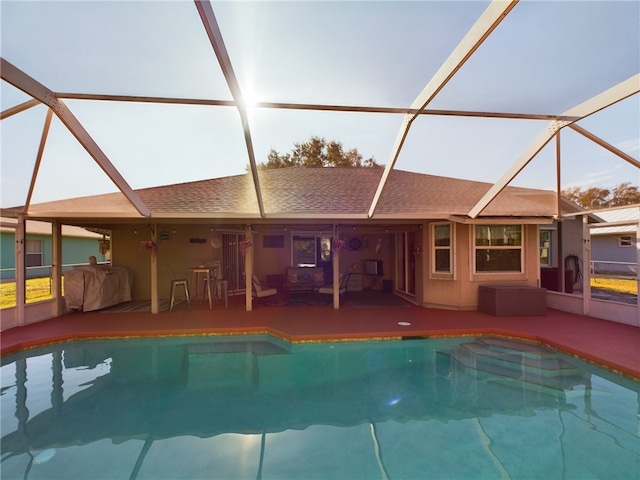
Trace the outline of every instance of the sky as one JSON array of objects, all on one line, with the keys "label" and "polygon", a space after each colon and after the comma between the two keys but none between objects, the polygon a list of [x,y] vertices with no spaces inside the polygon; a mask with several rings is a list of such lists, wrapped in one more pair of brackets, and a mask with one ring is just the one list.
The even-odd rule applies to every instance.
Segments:
[{"label": "sky", "polygon": [[[243,95],[256,101],[391,107],[408,107],[487,7],[488,1],[235,2],[211,2]],[[233,99],[192,1],[0,1],[0,52],[3,58],[55,92],[130,95],[229,100]],[[640,1],[521,1],[427,107],[433,109],[558,115],[640,72]],[[249,162],[238,111],[234,108],[75,100],[63,100],[133,189],[244,173]],[[548,121],[458,117],[427,115],[415,120],[394,168],[401,170],[495,183],[546,126]],[[364,158],[374,157],[378,163],[388,164],[404,116],[397,114],[325,112],[249,108],[249,119],[256,160],[265,162],[271,148],[283,154],[314,135],[341,142],[346,149],[357,148]],[[63,125],[54,116],[36,183],[33,203],[115,191],[115,186]],[[47,108],[40,105],[0,121],[1,207],[22,205],[26,200]],[[639,170],[566,127],[561,134],[561,187],[611,188],[625,181],[640,186]],[[636,95],[580,121],[579,125],[638,160],[640,151],[640,95]],[[512,185],[555,190],[556,148],[553,141],[517,176]],[[31,98],[2,80],[0,92],[2,111]]]}]

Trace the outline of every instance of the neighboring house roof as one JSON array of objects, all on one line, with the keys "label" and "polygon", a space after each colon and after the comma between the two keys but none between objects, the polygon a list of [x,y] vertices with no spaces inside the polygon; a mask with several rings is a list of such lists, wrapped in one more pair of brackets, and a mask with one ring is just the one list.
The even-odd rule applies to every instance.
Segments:
[{"label": "neighboring house roof", "polygon": [[[634,222],[638,222],[640,219],[640,206],[637,205],[632,207],[609,210],[598,212],[598,216],[604,223]],[[637,231],[637,225],[628,224],[630,225],[626,225],[592,228],[591,231],[591,235],[633,234]]]},{"label": "neighboring house roof", "polygon": [[[367,214],[383,172],[383,168],[358,168],[340,167],[332,168],[293,167],[260,171],[260,183],[266,217],[270,219],[305,218],[367,218]],[[402,171],[392,169],[373,218],[390,219],[448,218],[458,216],[466,218],[468,212],[492,186],[492,184]],[[234,176],[135,190],[150,211],[152,218],[260,218],[257,199],[251,174]],[[120,192],[31,205],[29,217],[74,218],[142,218]],[[506,187],[482,213],[482,217],[551,217],[556,214],[556,194],[551,191],[513,187]]]},{"label": "neighboring house roof", "polygon": [[[80,227],[66,225],[62,225],[62,236],[67,237],[90,238],[101,239],[102,235],[92,232]],[[51,235],[52,232],[50,223],[30,220],[26,221],[26,230],[27,234],[46,235]],[[14,233],[17,220],[12,218],[1,217],[0,222],[0,232]]]}]

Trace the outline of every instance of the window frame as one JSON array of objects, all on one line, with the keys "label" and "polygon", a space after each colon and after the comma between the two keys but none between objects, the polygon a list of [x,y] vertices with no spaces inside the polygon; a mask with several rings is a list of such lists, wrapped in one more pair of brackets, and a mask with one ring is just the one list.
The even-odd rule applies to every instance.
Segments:
[{"label": "window frame", "polygon": [[[40,267],[44,266],[44,241],[39,239],[26,239],[25,242],[24,255],[25,267],[31,268],[32,267]],[[37,264],[33,264],[29,259],[37,259]]]},{"label": "window frame", "polygon": [[618,237],[618,246],[621,248],[626,248],[633,247],[634,245],[633,236],[631,235],[622,235]]},{"label": "window frame", "polygon": [[[318,267],[321,262],[327,263],[331,262],[332,254],[331,248],[332,242],[332,235],[315,233],[291,233],[291,265],[297,267]],[[313,240],[313,255],[314,259],[313,263],[307,262],[298,262],[299,258],[296,258],[296,241],[302,239],[309,241]]]},{"label": "window frame", "polygon": [[[525,241],[526,229],[524,224],[487,224],[475,224],[471,230],[472,239],[471,239],[473,250],[472,254],[473,268],[474,275],[521,275],[525,273]],[[478,270],[477,260],[478,250],[492,250],[496,251],[515,250],[519,250],[520,254],[519,256],[520,270]],[[519,244],[509,245],[511,244],[495,245],[477,245],[478,236],[477,235],[478,228],[483,228],[485,227],[489,229],[499,227],[507,228],[519,226],[520,240]]]},{"label": "window frame", "polygon": [[[552,247],[553,243],[553,229],[539,229],[539,247],[540,267],[553,267],[553,249]],[[542,239],[542,234],[544,233],[548,235],[548,240],[547,238],[548,245],[544,246]],[[543,249],[547,249],[547,261],[543,263],[542,258],[543,258],[542,253]]]},{"label": "window frame", "polygon": [[[437,222],[430,225],[431,240],[430,245],[431,266],[430,270],[432,277],[439,277],[452,278],[454,273],[454,256],[455,234],[455,224],[452,222]],[[449,227],[449,245],[436,245],[436,228],[444,226]],[[446,271],[437,269],[437,252],[446,251],[448,250],[449,254],[449,269]]]}]

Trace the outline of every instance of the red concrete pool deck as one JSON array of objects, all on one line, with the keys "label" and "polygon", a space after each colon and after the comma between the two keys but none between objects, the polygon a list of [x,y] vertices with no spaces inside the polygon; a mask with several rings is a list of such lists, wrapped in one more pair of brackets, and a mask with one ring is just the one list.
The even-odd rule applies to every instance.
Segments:
[{"label": "red concrete pool deck", "polygon": [[[231,305],[228,310],[218,306],[211,310],[198,303],[188,312],[184,303],[180,304],[171,312],[151,313],[102,313],[98,312],[74,313],[2,332],[0,353],[4,355],[46,344],[69,340],[104,338],[143,337],[178,335],[220,335],[258,333],[270,333],[293,342],[381,339],[417,336],[499,335],[540,342],[640,381],[640,328],[549,309],[546,316],[520,316],[500,317],[474,311],[454,311],[422,308],[414,306],[400,307],[357,308],[348,305],[337,310],[327,306],[257,307],[251,312],[246,312],[243,305]],[[411,325],[402,325],[398,323],[407,322]]]}]

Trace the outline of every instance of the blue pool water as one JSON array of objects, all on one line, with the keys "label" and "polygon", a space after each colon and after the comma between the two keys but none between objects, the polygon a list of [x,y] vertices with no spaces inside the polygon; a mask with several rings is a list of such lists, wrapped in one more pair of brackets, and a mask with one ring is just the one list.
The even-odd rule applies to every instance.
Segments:
[{"label": "blue pool water", "polygon": [[421,339],[350,343],[290,344],[268,336],[190,337],[141,340],[73,342],[2,358],[1,377],[1,479],[428,479],[631,479],[640,476],[640,384],[538,345],[496,338]]}]

